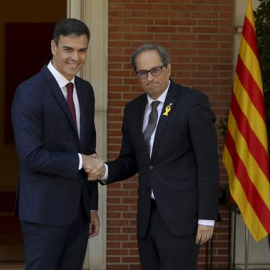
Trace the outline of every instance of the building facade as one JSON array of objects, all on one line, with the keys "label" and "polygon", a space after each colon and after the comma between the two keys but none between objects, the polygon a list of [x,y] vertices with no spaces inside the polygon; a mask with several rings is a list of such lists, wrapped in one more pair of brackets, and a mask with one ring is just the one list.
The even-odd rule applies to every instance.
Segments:
[{"label": "building facade", "polygon": [[[221,161],[224,139],[219,129],[220,122],[226,117],[230,104],[234,69],[245,11],[247,1],[237,0],[67,0],[65,8],[66,16],[81,19],[90,27],[91,36],[88,60],[80,75],[91,82],[95,90],[96,104],[97,153],[105,160],[113,160],[119,153],[121,141],[121,125],[125,103],[142,93],[130,63],[130,56],[136,48],[146,43],[159,43],[167,49],[172,59],[172,79],[176,82],[194,88],[207,94],[217,118],[216,127],[218,135],[220,162],[220,190],[226,190],[228,183],[227,175]],[[90,240],[84,265],[85,269],[108,270],[140,270],[136,240],[136,224],[137,180],[136,176],[131,179],[105,187],[99,188],[100,202],[99,209],[101,224],[101,231],[99,236]],[[234,216],[227,204],[221,203],[219,207],[221,222],[217,223],[213,239],[209,244],[201,247],[198,269],[228,269],[234,259],[242,266],[244,254],[232,253]],[[0,174],[0,192],[14,192],[16,187],[16,180],[15,176],[18,172],[18,162],[9,174],[4,168]],[[0,147],[4,152],[8,160],[16,160],[16,153],[13,145],[8,146],[3,143]],[[5,105],[4,88],[4,82],[0,87],[3,88],[0,106],[4,110]],[[4,164],[6,168],[13,168],[14,164],[5,160]],[[243,244],[236,247],[240,250],[244,250],[243,238],[237,238]],[[258,0],[253,0],[254,9],[258,4]],[[0,119],[0,123],[4,128],[4,119]],[[241,228],[239,217],[237,228]],[[265,250],[266,246],[260,247]]]}]

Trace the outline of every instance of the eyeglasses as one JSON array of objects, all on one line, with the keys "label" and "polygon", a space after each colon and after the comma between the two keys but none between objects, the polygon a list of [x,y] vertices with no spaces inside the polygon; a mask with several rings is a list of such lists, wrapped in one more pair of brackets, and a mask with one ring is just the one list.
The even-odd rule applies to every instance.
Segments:
[{"label": "eyeglasses", "polygon": [[139,79],[143,79],[148,77],[148,73],[150,72],[153,76],[157,76],[161,74],[162,72],[162,68],[167,65],[164,64],[163,66],[153,67],[152,69],[148,70],[141,70],[137,72],[136,73],[136,74]]}]

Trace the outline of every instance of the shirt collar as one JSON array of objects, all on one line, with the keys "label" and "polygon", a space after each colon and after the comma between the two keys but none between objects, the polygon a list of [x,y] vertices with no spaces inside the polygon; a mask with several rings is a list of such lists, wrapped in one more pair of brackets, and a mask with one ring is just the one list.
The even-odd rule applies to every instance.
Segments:
[{"label": "shirt collar", "polygon": [[72,82],[74,85],[74,76],[71,81],[68,81],[63,75],[58,72],[52,64],[51,60],[48,65],[47,66],[47,67],[52,74],[56,80],[60,88],[63,88],[67,83]]},{"label": "shirt collar", "polygon": [[170,79],[168,85],[166,89],[157,100],[154,100],[147,95],[148,102],[149,106],[150,106],[153,101],[161,101],[159,102],[164,103],[168,92],[168,90],[170,86]]}]

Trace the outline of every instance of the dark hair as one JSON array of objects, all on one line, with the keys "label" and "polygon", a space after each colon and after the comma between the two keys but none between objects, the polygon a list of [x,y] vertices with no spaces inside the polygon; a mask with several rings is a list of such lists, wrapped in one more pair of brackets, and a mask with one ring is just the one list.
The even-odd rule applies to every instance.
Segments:
[{"label": "dark hair", "polygon": [[54,28],[53,39],[56,45],[58,45],[59,39],[61,35],[66,36],[73,36],[71,35],[77,36],[86,35],[89,43],[90,37],[90,33],[89,29],[86,24],[81,21],[77,19],[71,18],[66,19],[62,20],[56,24]]},{"label": "dark hair", "polygon": [[152,50],[156,50],[159,55],[161,59],[161,60],[166,67],[171,61],[170,57],[168,53],[165,48],[157,44],[145,44],[140,47],[132,54],[131,59],[131,65],[132,65],[135,72],[137,71],[136,68],[136,59],[139,54],[145,51]]}]

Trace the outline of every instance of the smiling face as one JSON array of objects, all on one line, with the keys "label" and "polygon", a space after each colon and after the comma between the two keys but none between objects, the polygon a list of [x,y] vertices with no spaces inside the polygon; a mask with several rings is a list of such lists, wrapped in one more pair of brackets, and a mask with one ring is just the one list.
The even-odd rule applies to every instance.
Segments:
[{"label": "smiling face", "polygon": [[[169,79],[171,74],[171,66],[169,63],[168,65],[163,67],[162,70],[161,74],[157,76],[153,76],[149,71],[147,77],[143,79],[138,79],[139,83],[144,90],[152,99],[156,100],[166,89],[169,83]],[[139,54],[136,58],[136,71],[149,70],[150,70],[155,67],[159,67],[163,66],[164,63],[162,63],[161,59],[157,51],[155,50],[146,50]]]},{"label": "smiling face", "polygon": [[58,45],[55,44],[54,40],[51,41],[51,49],[53,56],[52,63],[56,70],[63,75],[66,79],[70,81],[80,70],[83,66],[85,62],[87,54],[88,42],[87,35],[74,36],[76,35],[66,36],[61,35],[58,42]]}]

